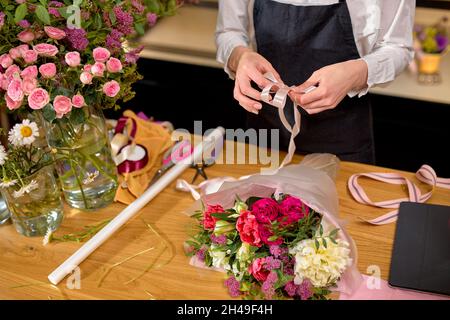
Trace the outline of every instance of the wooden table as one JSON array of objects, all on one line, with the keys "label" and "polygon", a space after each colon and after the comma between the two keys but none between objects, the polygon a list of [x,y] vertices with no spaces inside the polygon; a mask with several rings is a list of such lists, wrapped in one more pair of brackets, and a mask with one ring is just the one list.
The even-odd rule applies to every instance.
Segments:
[{"label": "wooden table", "polygon": [[[223,285],[224,274],[218,272],[196,268],[189,265],[189,260],[184,254],[183,243],[187,238],[192,226],[192,220],[182,212],[194,202],[189,194],[175,191],[174,183],[143,209],[141,213],[126,225],[80,265],[81,275],[81,289],[68,289],[65,279],[57,287],[48,284],[47,275],[81,246],[77,243],[52,243],[46,246],[42,246],[42,238],[27,238],[20,235],[15,231],[12,225],[0,226],[0,299],[229,299],[228,293]],[[349,195],[346,185],[348,178],[355,173],[375,171],[380,172],[399,172],[393,170],[354,163],[342,162],[340,171],[337,178],[337,185],[340,201],[340,216],[348,221],[347,228],[357,245],[359,253],[358,268],[364,274],[369,266],[379,266],[382,278],[387,279],[395,225],[373,226],[361,222],[358,217],[373,218],[387,211],[357,204]],[[121,204],[114,204],[97,212],[84,212],[66,207],[66,215],[61,228],[55,234],[61,235],[77,231],[87,225],[91,225],[114,216],[125,207]],[[391,186],[368,180],[362,182],[367,192],[375,201],[403,196],[405,192],[398,186]],[[237,177],[259,172],[259,165],[216,165],[206,170],[210,177],[229,176]],[[450,191],[438,188],[429,202],[450,205]],[[100,279],[108,267],[151,247],[155,248],[113,269],[98,287]],[[168,244],[169,248],[147,227],[144,221],[152,225]],[[139,275],[152,263],[154,267],[138,280],[127,284],[123,284]],[[183,177],[189,180],[193,177],[194,170],[190,169],[184,173]],[[403,173],[417,182],[412,173]],[[296,155],[294,162],[300,161],[300,157]],[[428,187],[420,184],[425,191]]]}]

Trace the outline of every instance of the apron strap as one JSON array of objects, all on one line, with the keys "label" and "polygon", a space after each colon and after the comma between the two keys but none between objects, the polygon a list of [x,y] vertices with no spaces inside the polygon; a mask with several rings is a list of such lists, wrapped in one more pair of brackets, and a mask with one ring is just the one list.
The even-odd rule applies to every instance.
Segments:
[{"label": "apron strap", "polygon": [[[431,186],[431,190],[423,195],[419,188],[411,181],[400,174],[396,173],[371,173],[355,174],[350,177],[348,181],[348,188],[350,193],[357,202],[368,205],[381,208],[390,208],[394,210],[386,214],[371,220],[364,220],[370,224],[381,225],[391,223],[397,221],[398,210],[400,203],[406,201],[422,203],[426,202],[431,197],[435,187],[450,189],[450,179],[439,178],[431,167],[427,165],[423,165],[416,173],[416,178],[426,184]],[[359,185],[358,180],[360,177],[364,177],[391,184],[402,185],[407,185],[408,197],[383,201],[374,202],[368,197],[363,188]]]}]

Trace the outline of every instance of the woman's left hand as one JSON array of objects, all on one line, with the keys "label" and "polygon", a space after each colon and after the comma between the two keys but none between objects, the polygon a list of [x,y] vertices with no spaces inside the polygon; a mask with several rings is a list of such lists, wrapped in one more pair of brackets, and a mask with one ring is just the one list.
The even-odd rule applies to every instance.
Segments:
[{"label": "woman's left hand", "polygon": [[[365,61],[360,60],[351,60],[327,66],[315,71],[309,79],[302,84],[292,89],[290,96],[293,100],[310,114],[315,114],[326,110],[335,108],[351,90],[361,90],[367,86],[368,67]],[[303,93],[304,90],[312,85],[318,88],[308,93]]]}]

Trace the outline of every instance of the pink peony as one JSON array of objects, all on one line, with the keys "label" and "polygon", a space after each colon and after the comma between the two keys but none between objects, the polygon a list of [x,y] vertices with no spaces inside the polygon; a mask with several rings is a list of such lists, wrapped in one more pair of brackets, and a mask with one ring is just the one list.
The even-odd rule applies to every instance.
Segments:
[{"label": "pink peony", "polygon": [[47,105],[49,103],[50,99],[48,92],[44,89],[40,88],[35,88],[28,97],[28,103],[30,107],[31,108],[35,110],[41,109]]},{"label": "pink peony", "polygon": [[270,272],[270,271],[265,268],[264,266],[265,262],[265,258],[256,258],[248,268],[249,273],[257,280],[261,282],[264,282],[267,278]]},{"label": "pink peony", "polygon": [[58,48],[55,46],[50,44],[42,43],[41,44],[35,45],[33,48],[37,53],[40,56],[50,57],[55,56],[58,52]]},{"label": "pink peony", "polygon": [[264,198],[254,202],[251,208],[252,213],[256,216],[257,221],[260,223],[269,223],[273,221],[278,217],[279,213],[279,208],[278,203],[274,200],[270,198]]},{"label": "pink peony", "polygon": [[77,108],[82,108],[85,104],[85,100],[83,96],[79,94],[72,96],[72,105]]},{"label": "pink peony", "polygon": [[103,92],[109,97],[114,97],[118,94],[120,90],[120,86],[118,82],[114,80],[107,82],[103,85]]},{"label": "pink peony", "polygon": [[95,76],[99,77],[103,77],[104,71],[105,73],[106,67],[104,63],[102,63],[96,62],[91,68],[91,73]]},{"label": "pink peony", "polygon": [[106,65],[108,72],[112,73],[116,73],[121,71],[122,69],[122,64],[120,60],[112,57],[107,61]]},{"label": "pink peony", "polygon": [[102,63],[106,62],[109,58],[110,56],[110,52],[106,48],[98,47],[93,50],[93,56],[95,61],[98,62]]},{"label": "pink peony", "polygon": [[254,216],[252,212],[245,210],[241,214],[237,220],[236,227],[240,235],[241,241],[249,244],[254,246],[261,247],[262,243],[259,233],[259,226],[255,216]]},{"label": "pink peony", "polygon": [[23,60],[24,58],[25,63],[30,64],[36,62],[38,57],[37,53],[33,50],[26,50],[22,55]]},{"label": "pink peony", "polygon": [[68,52],[65,56],[65,62],[71,67],[76,67],[80,65],[81,61],[79,52],[75,52]]},{"label": "pink peony", "polygon": [[225,212],[222,206],[218,205],[208,205],[207,208],[203,214],[203,225],[204,229],[209,230],[214,230],[216,224],[217,218],[211,216],[211,214],[216,213],[223,213]]},{"label": "pink peony", "polygon": [[45,26],[44,29],[44,30],[48,37],[55,40],[60,40],[66,37],[66,33],[62,30],[61,29],[49,26]]},{"label": "pink peony", "polygon": [[72,110],[72,104],[71,99],[65,96],[59,95],[58,95],[54,98],[53,105],[54,109],[56,113],[57,118],[61,118]]},{"label": "pink peony", "polygon": [[11,100],[16,102],[21,101],[23,100],[24,94],[23,90],[22,89],[22,80],[18,79],[13,79],[9,84],[7,90],[7,95]]},{"label": "pink peony", "polygon": [[80,81],[84,84],[91,84],[92,82],[93,77],[91,73],[87,72],[82,72],[80,75]]},{"label": "pink peony", "polygon": [[39,67],[39,71],[44,78],[48,79],[53,78],[56,74],[56,65],[53,63],[48,63],[44,64]]},{"label": "pink peony", "polygon": [[279,206],[281,215],[278,219],[283,226],[289,225],[298,221],[309,214],[309,207],[303,204],[301,200],[295,197],[290,196],[286,196]]},{"label": "pink peony", "polygon": [[25,68],[20,74],[21,77],[25,79],[26,78],[36,78],[38,74],[38,70],[37,66],[33,65]]},{"label": "pink peony", "polygon": [[22,100],[18,101],[14,101],[9,98],[8,95],[5,95],[6,104],[8,109],[12,111],[13,110],[18,109],[22,104]]},{"label": "pink peony", "polygon": [[4,54],[0,56],[0,65],[5,69],[9,67],[13,64],[13,61],[12,57],[8,54]]},{"label": "pink peony", "polygon": [[36,78],[28,77],[29,78],[25,78],[22,82],[22,88],[26,96],[27,95],[31,94],[32,91],[37,88],[38,83]]},{"label": "pink peony", "polygon": [[35,34],[30,30],[28,29],[21,32],[17,35],[17,38],[22,42],[27,43],[32,42],[35,38]]}]

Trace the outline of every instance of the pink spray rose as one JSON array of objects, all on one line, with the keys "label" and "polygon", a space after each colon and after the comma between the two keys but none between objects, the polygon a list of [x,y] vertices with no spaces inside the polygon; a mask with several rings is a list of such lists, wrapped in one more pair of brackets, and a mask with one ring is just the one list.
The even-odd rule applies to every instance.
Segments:
[{"label": "pink spray rose", "polygon": [[54,109],[56,113],[57,118],[61,118],[72,110],[72,104],[71,99],[65,96],[59,95],[58,95],[54,98],[53,105]]},{"label": "pink spray rose", "polygon": [[79,66],[81,61],[79,52],[73,51],[75,52],[68,52],[65,56],[65,62],[71,67],[75,67]]},{"label": "pink spray rose", "polygon": [[11,56],[8,54],[4,54],[0,56],[0,65],[5,69],[9,67],[13,64],[13,60]]},{"label": "pink spray rose", "polygon": [[38,74],[38,69],[36,65],[32,65],[25,68],[20,74],[21,77],[25,79],[26,78],[36,78]]},{"label": "pink spray rose", "polygon": [[50,57],[55,56],[58,52],[58,48],[55,46],[50,44],[42,43],[41,44],[35,45],[33,48],[37,53],[39,56],[43,56]]},{"label": "pink spray rose", "polygon": [[36,62],[38,57],[37,53],[33,50],[26,50],[22,55],[23,60],[24,58],[25,63],[30,64]]},{"label": "pink spray rose", "polygon": [[44,29],[44,30],[48,37],[55,40],[60,40],[66,37],[66,33],[62,30],[61,29],[49,26],[45,26]]},{"label": "pink spray rose", "polygon": [[270,272],[269,270],[265,269],[264,265],[265,263],[265,258],[256,258],[248,268],[249,273],[257,280],[261,282],[264,282],[267,278]]},{"label": "pink spray rose", "polygon": [[56,74],[56,65],[53,63],[48,63],[44,64],[39,67],[39,71],[44,78],[48,79],[53,78]]},{"label": "pink spray rose", "polygon": [[106,69],[106,67],[104,63],[96,62],[91,68],[91,73],[95,76],[99,77],[103,77],[103,75]]},{"label": "pink spray rose", "polygon": [[7,91],[7,95],[11,100],[16,102],[21,101],[23,100],[24,94],[22,87],[22,80],[18,79],[14,79],[9,83]]},{"label": "pink spray rose", "polygon": [[91,72],[92,65],[90,64],[85,64],[83,67],[83,71],[90,72]]},{"label": "pink spray rose", "polygon": [[80,81],[84,84],[90,84],[92,83],[92,79],[93,77],[91,73],[85,71],[80,74]]},{"label": "pink spray rose", "polygon": [[259,226],[255,216],[250,211],[244,210],[241,214],[237,220],[236,227],[240,235],[241,241],[250,244],[250,245],[260,247],[262,243],[259,233]]},{"label": "pink spray rose", "polygon": [[18,60],[17,59],[22,57],[21,50],[20,52],[19,48],[15,47],[16,48],[11,48],[9,51],[9,53],[10,57],[14,60]]},{"label": "pink spray rose", "polygon": [[6,76],[8,80],[8,84],[14,78],[20,76],[21,71],[19,67],[17,65],[13,64],[14,65],[9,66],[5,72],[5,76]]},{"label": "pink spray rose", "polygon": [[25,94],[25,95],[29,95],[35,88],[37,88],[38,83],[36,78],[29,77],[22,80],[22,88]]},{"label": "pink spray rose", "polygon": [[256,216],[257,221],[260,223],[269,223],[273,221],[278,217],[279,213],[279,208],[278,203],[273,199],[269,198],[266,198],[255,201],[251,208],[252,213]]},{"label": "pink spray rose", "polygon": [[1,89],[6,91],[8,87],[9,83],[9,82],[6,75],[1,73],[0,71],[0,87]]},{"label": "pink spray rose", "polygon": [[106,65],[108,72],[112,73],[116,73],[121,71],[122,69],[122,64],[120,60],[116,58],[112,57],[107,61]]},{"label": "pink spray rose", "polygon": [[208,205],[207,208],[203,214],[203,227],[208,230],[214,230],[216,224],[217,218],[216,218],[210,215],[216,213],[224,213],[225,211],[222,206],[218,205]]},{"label": "pink spray rose", "polygon": [[93,56],[95,61],[98,62],[102,63],[106,62],[109,58],[110,57],[110,53],[106,48],[100,47],[98,47],[93,50]]},{"label": "pink spray rose", "polygon": [[44,89],[40,88],[35,88],[28,97],[28,103],[31,109],[32,109],[36,110],[41,109],[47,105],[49,103],[50,99],[48,92]]},{"label": "pink spray rose", "polygon": [[21,32],[17,35],[17,38],[22,42],[27,43],[32,42],[35,38],[35,34],[30,30],[28,29]]},{"label": "pink spray rose", "polygon": [[298,221],[309,214],[309,207],[303,204],[301,200],[295,197],[290,196],[286,196],[279,206],[280,206],[280,211],[281,215],[278,220],[280,221],[281,225],[285,226],[289,225]]},{"label": "pink spray rose", "polygon": [[8,109],[12,111],[18,108],[22,105],[22,100],[18,101],[14,101],[9,98],[8,95],[5,95],[6,104]]},{"label": "pink spray rose", "polygon": [[79,94],[72,96],[72,105],[77,108],[82,108],[85,104],[85,100],[83,96]]},{"label": "pink spray rose", "polygon": [[118,94],[120,90],[120,86],[118,82],[114,80],[107,82],[103,85],[103,92],[109,97],[114,97]]}]

